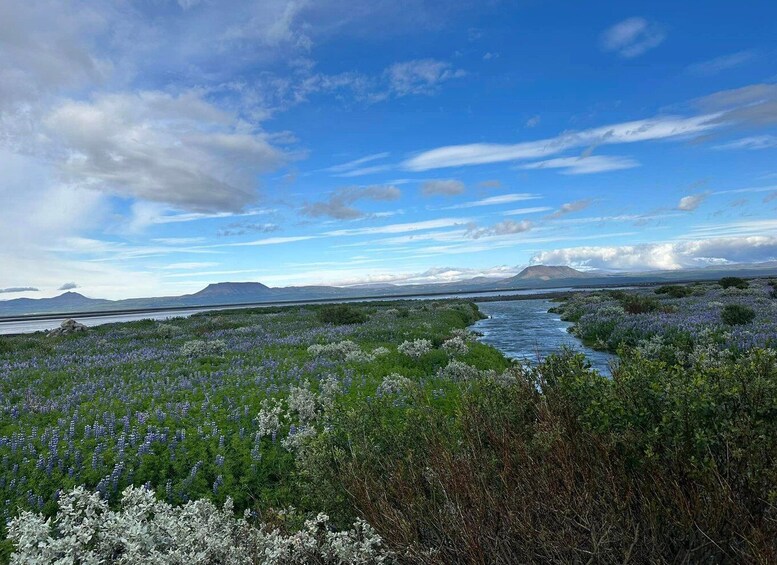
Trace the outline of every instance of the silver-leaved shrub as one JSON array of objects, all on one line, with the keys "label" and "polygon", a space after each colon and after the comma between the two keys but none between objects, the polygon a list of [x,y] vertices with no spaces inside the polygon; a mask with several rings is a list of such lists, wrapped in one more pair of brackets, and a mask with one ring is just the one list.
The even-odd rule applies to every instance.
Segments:
[{"label": "silver-leaved shrub", "polygon": [[432,350],[433,346],[432,341],[425,339],[418,339],[411,341],[405,341],[398,346],[398,351],[403,354],[408,356],[414,359],[418,359]]},{"label": "silver-leaved shrub", "polygon": [[246,518],[235,518],[231,498],[220,509],[208,500],[198,500],[176,507],[156,499],[153,491],[130,486],[123,491],[120,509],[114,510],[98,495],[79,486],[59,499],[59,511],[53,520],[28,510],[9,522],[7,534],[16,547],[10,561],[12,565],[47,565],[52,563],[93,565],[104,564],[190,565],[207,564],[239,565],[324,564],[379,564],[392,562],[392,556],[385,548],[382,540],[368,523],[358,519],[348,531],[334,531],[325,513],[305,522],[299,531],[287,533],[263,524],[253,525]]},{"label": "silver-leaved shrub", "polygon": [[226,350],[226,343],[222,340],[217,339],[212,341],[196,340],[188,341],[181,346],[180,352],[182,356],[197,358],[197,357],[218,356],[223,355]]}]

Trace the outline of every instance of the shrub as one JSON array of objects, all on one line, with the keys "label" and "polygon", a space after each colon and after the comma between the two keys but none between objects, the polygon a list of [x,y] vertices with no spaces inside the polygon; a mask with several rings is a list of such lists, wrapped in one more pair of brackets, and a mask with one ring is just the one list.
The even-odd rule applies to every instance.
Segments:
[{"label": "shrub", "polygon": [[193,340],[185,343],[183,345],[180,349],[180,353],[185,356],[194,358],[199,357],[218,356],[223,355],[226,349],[226,343],[222,340],[214,340],[210,341],[198,340]]},{"label": "shrub", "polygon": [[341,487],[357,510],[393,549],[408,556],[410,562],[439,564],[448,563],[704,562],[773,562],[777,554],[777,528],[773,520],[776,472],[772,461],[777,454],[777,357],[772,351],[754,350],[741,360],[727,358],[691,369],[626,353],[611,379],[589,370],[582,355],[551,356],[535,370],[513,372],[513,381],[469,380],[455,403],[456,418],[436,408],[428,395],[418,395],[398,404],[388,399],[338,414],[331,433],[320,437],[319,458],[311,461],[320,477],[319,493]]},{"label": "shrub", "polygon": [[737,277],[725,277],[720,279],[719,284],[724,289],[728,288],[732,288],[745,289],[749,287],[749,283],[745,280],[741,278]]},{"label": "shrub", "polygon": [[245,519],[235,519],[230,498],[221,510],[208,500],[198,500],[177,508],[156,499],[152,490],[129,487],[122,492],[121,510],[113,511],[99,495],[79,487],[59,499],[59,512],[53,523],[39,514],[24,512],[9,523],[9,535],[16,546],[16,551],[11,557],[11,564],[78,563],[155,564],[220,563],[226,565],[238,565],[256,563],[295,564],[313,563],[334,565],[343,563],[368,564],[389,562],[391,555],[384,549],[382,540],[366,522],[358,520],[349,531],[334,531],[327,515],[321,514],[306,522],[298,532],[285,532],[264,524],[254,527]]},{"label": "shrub", "polygon": [[178,326],[170,324],[161,323],[157,325],[156,330],[157,335],[162,338],[169,339],[174,337],[182,333],[182,330]]},{"label": "shrub", "polygon": [[640,314],[652,312],[657,310],[661,307],[661,303],[656,298],[649,296],[638,294],[629,294],[622,298],[620,301],[625,312],[632,314]]},{"label": "shrub", "polygon": [[467,344],[465,340],[458,335],[446,340],[442,343],[442,347],[448,354],[452,356],[463,355],[467,354],[469,349]]},{"label": "shrub", "polygon": [[729,304],[724,307],[721,313],[721,318],[724,323],[728,325],[743,325],[752,322],[756,316],[756,314],[751,308],[737,304]]},{"label": "shrub", "polygon": [[366,314],[359,308],[346,304],[324,307],[318,310],[317,317],[322,323],[327,323],[337,325],[360,324],[366,322],[368,318]]},{"label": "shrub", "polygon": [[433,349],[433,345],[431,341],[426,339],[417,339],[413,341],[405,341],[398,346],[398,351],[403,354],[408,356],[414,359],[418,359],[429,352]]},{"label": "shrub", "polygon": [[440,369],[438,376],[443,379],[462,382],[474,380],[484,375],[479,369],[461,361],[451,360],[445,367]]},{"label": "shrub", "polygon": [[346,340],[327,344],[315,344],[308,347],[307,352],[315,356],[327,356],[339,359],[345,359],[350,355],[362,353],[360,346],[351,340]]},{"label": "shrub", "polygon": [[385,376],[380,384],[377,388],[376,393],[377,397],[390,396],[401,396],[413,388],[413,382],[409,379],[397,373],[392,373],[392,374]]},{"label": "shrub", "polygon": [[672,285],[665,285],[658,288],[654,291],[657,294],[665,294],[673,298],[683,298],[689,296],[693,293],[693,289],[686,286]]}]

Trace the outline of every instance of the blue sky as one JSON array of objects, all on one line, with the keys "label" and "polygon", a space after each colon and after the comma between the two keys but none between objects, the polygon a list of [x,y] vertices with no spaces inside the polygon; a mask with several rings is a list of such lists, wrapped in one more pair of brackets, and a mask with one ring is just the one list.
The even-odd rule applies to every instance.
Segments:
[{"label": "blue sky", "polygon": [[0,193],[0,298],[52,296],[66,289],[109,298],[188,293],[216,281],[259,281],[272,285],[436,282],[480,276],[510,276],[528,264],[564,264],[583,269],[643,271],[777,260],[777,5],[756,0],[736,6],[722,2],[539,2],[305,1],[221,2],[198,0],[90,2],[7,0],[0,5]]}]

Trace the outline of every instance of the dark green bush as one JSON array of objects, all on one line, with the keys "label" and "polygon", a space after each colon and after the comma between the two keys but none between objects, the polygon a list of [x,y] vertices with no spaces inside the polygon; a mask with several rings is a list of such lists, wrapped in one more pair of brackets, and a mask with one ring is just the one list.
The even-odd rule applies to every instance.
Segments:
[{"label": "dark green bush", "polygon": [[693,289],[685,286],[673,285],[665,285],[658,288],[654,291],[657,294],[665,294],[673,298],[683,298],[689,296],[693,293]]},{"label": "dark green bush", "polygon": [[366,322],[368,318],[366,314],[359,308],[346,304],[339,304],[341,305],[327,306],[319,309],[317,313],[317,318],[323,323],[328,323],[337,325],[358,324]]},{"label": "dark green bush", "polygon": [[743,325],[752,322],[756,315],[756,314],[751,308],[736,304],[730,304],[725,306],[721,313],[721,320],[728,325]]},{"label": "dark green bush", "polygon": [[755,350],[745,358],[714,367],[686,368],[625,353],[611,380],[590,371],[581,355],[551,356],[536,370],[514,371],[513,380],[473,382],[456,402],[455,417],[434,407],[429,396],[420,394],[399,405],[385,398],[358,409],[338,411],[330,434],[321,436],[305,468],[315,475],[316,494],[342,493],[331,513],[348,508],[371,523],[389,544],[413,562],[441,563],[599,562],[772,562],[777,556],[777,527],[772,519],[776,485],[777,429],[773,415],[777,407],[777,366],[772,355]]},{"label": "dark green bush", "polygon": [[745,280],[741,278],[737,277],[725,277],[720,279],[719,284],[722,288],[732,288],[745,289],[749,287],[749,283]]},{"label": "dark green bush", "polygon": [[661,308],[661,304],[659,300],[651,296],[636,294],[628,294],[620,300],[623,310],[630,314],[641,314],[655,311]]}]

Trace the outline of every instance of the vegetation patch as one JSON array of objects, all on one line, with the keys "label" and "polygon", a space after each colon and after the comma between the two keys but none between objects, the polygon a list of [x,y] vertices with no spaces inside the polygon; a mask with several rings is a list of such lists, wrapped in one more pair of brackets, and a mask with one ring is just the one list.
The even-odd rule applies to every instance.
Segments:
[{"label": "vegetation patch", "polygon": [[[309,306],[215,312],[172,321],[99,326],[78,337],[54,340],[38,335],[0,339],[0,511],[4,516],[4,560],[47,563],[76,554],[96,562],[167,562],[174,560],[232,563],[362,563],[669,562],[773,562],[777,556],[777,527],[773,519],[777,490],[777,363],[774,301],[768,283],[756,281],[732,293],[713,282],[681,298],[648,290],[578,293],[556,306],[561,315],[576,319],[573,333],[598,346],[620,352],[610,378],[591,370],[584,356],[561,352],[532,367],[512,362],[465,329],[483,315],[467,301],[381,302],[345,306],[363,316],[362,322],[321,320],[321,313],[334,307]],[[728,325],[721,317],[733,305],[756,313],[748,324]]]},{"label": "vegetation patch", "polygon": [[360,324],[367,321],[367,315],[359,308],[345,303],[340,305],[322,307],[318,310],[317,315],[318,320],[324,323],[339,325]]}]

